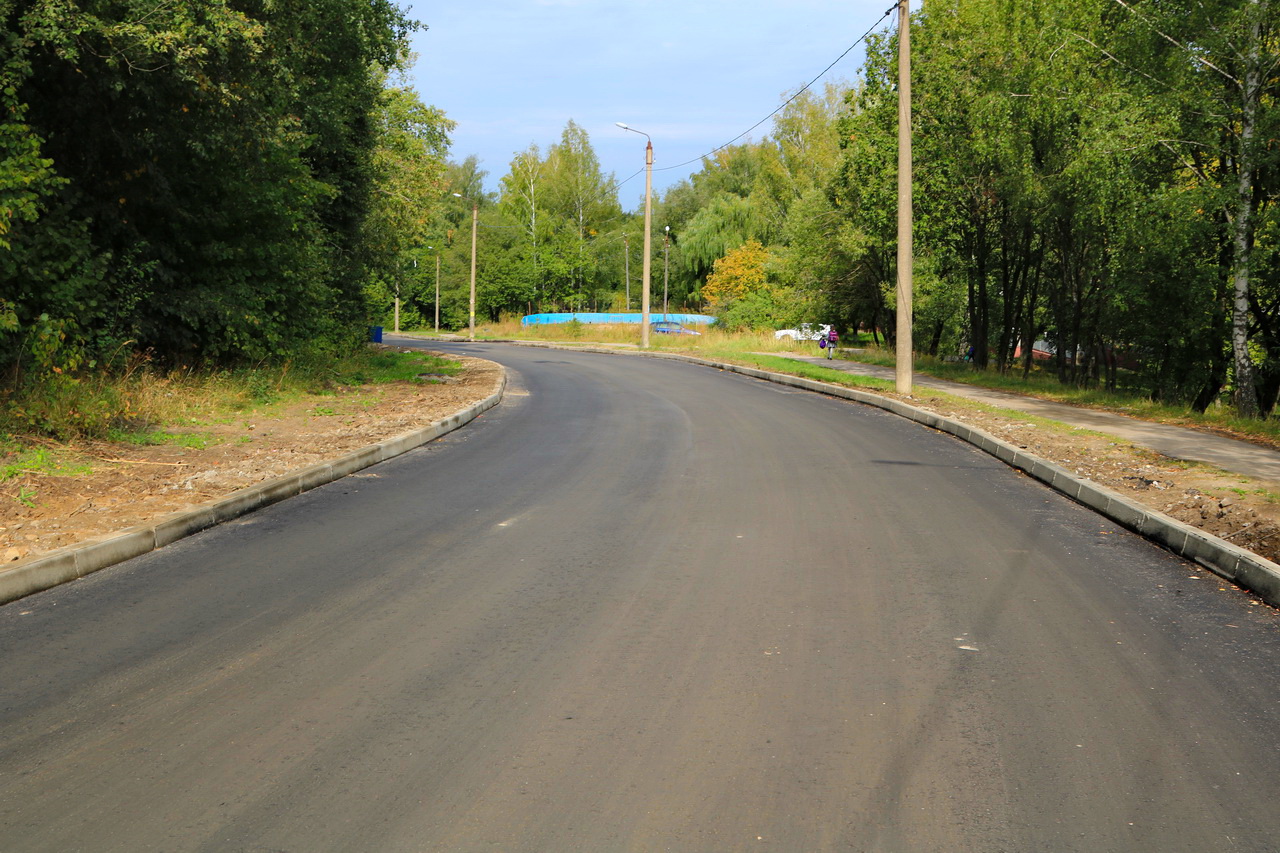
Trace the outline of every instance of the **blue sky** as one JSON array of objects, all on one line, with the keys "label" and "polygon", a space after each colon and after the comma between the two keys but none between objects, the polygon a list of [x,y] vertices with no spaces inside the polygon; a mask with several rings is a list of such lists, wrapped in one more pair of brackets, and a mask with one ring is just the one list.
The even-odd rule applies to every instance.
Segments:
[{"label": "blue sky", "polygon": [[[412,37],[417,60],[411,76],[421,99],[444,110],[458,125],[453,137],[453,159],[476,154],[487,171],[486,188],[495,191],[514,154],[535,143],[543,149],[556,142],[569,118],[587,130],[603,169],[623,180],[644,167],[644,137],[615,127],[619,120],[651,135],[655,151],[654,189],[663,189],[699,169],[698,162],[676,169],[663,169],[694,159],[738,135],[774,110],[788,94],[814,78],[892,7],[894,0],[738,0],[483,0],[440,2],[404,2],[410,16],[430,26]],[[855,80],[864,55],[860,45],[822,79]],[[634,208],[645,190],[642,173],[621,188],[623,207]],[[769,132],[768,122],[750,134],[757,139]]]}]

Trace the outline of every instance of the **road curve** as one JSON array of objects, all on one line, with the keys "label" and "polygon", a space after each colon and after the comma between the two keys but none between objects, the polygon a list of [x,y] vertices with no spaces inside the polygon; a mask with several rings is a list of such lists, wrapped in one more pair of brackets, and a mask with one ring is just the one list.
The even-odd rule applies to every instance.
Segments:
[{"label": "road curve", "polygon": [[641,358],[464,343],[449,347],[503,362],[513,373],[506,401],[464,430],[392,461],[77,582],[0,607],[0,833],[5,851],[446,850],[1265,851],[1280,840],[1280,623],[1275,612],[959,442],[877,410],[691,365]]}]

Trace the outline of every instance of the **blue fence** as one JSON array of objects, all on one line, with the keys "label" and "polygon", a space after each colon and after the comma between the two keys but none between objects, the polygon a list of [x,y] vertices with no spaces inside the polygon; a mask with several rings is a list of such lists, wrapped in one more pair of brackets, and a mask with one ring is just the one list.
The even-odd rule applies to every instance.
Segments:
[{"label": "blue fence", "polygon": [[[620,312],[607,313],[577,312],[575,313],[547,313],[528,315],[522,318],[522,325],[554,324],[570,322],[574,320],[584,324],[641,324],[642,313]],[[665,320],[688,325],[709,325],[715,321],[715,317],[699,314],[650,312],[650,322]]]}]

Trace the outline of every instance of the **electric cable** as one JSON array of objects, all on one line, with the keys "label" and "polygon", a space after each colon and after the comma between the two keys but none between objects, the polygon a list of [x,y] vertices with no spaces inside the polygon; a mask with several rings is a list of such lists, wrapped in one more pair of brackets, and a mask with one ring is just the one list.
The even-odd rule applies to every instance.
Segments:
[{"label": "electric cable", "polygon": [[[821,72],[797,91],[770,113],[734,138],[700,156],[676,165],[654,169],[654,171],[665,171],[681,168],[703,160],[724,149],[746,136],[761,125],[775,116],[793,101],[810,88],[853,50],[864,41],[891,15],[899,8],[900,3],[895,3],[863,34]],[[617,184],[617,189],[643,172],[643,168]]]}]

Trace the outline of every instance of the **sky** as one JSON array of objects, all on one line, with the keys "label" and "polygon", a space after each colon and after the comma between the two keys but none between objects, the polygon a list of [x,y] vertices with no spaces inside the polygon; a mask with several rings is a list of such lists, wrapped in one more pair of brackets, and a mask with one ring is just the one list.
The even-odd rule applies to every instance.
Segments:
[{"label": "sky", "polygon": [[[535,143],[545,152],[572,119],[587,132],[604,172],[624,181],[619,198],[625,208],[634,209],[643,201],[645,137],[616,127],[618,121],[650,134],[655,149],[653,187],[659,192],[699,170],[699,157],[731,140],[774,111],[790,94],[814,78],[858,40],[894,4],[894,0],[562,0],[401,1],[409,16],[430,28],[414,33],[411,46],[417,57],[410,78],[422,101],[440,108],[458,124],[452,136],[451,158],[458,161],[474,153],[488,172],[485,189],[495,192],[514,155]],[[856,80],[865,55],[860,44],[816,83]],[[768,121],[749,135],[758,140],[770,131]],[[876,28],[883,31],[894,23],[892,15]]]}]

